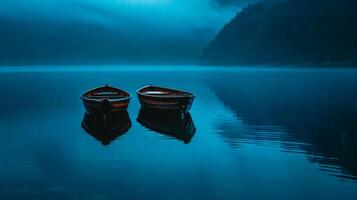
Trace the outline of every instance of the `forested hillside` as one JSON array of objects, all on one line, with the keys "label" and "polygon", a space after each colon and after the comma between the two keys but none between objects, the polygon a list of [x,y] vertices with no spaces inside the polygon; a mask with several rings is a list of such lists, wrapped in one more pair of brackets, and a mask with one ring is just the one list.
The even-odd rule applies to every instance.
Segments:
[{"label": "forested hillside", "polygon": [[357,64],[357,1],[353,0],[286,0],[273,3],[260,3],[248,6],[236,15],[220,32],[203,53],[202,60],[203,64],[220,65],[257,64],[333,64],[337,63],[350,64]]}]

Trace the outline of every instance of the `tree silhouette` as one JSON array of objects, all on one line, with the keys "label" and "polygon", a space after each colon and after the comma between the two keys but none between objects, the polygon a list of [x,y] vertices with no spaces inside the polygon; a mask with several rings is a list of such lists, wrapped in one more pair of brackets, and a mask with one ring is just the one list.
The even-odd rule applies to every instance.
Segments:
[{"label": "tree silhouette", "polygon": [[273,3],[259,3],[248,6],[239,13],[227,24],[224,27],[217,36],[205,50],[202,57],[202,62],[206,64],[222,64],[226,65],[247,64],[330,64],[338,63],[353,64],[357,63],[357,11],[357,1],[353,0],[287,0]]}]

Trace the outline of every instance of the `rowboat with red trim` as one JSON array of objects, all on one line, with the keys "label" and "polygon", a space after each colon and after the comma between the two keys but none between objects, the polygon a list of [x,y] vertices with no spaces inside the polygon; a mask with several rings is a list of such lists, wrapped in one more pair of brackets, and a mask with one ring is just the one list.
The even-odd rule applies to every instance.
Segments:
[{"label": "rowboat with red trim", "polygon": [[131,97],[129,93],[123,90],[113,87],[106,85],[105,86],[96,88],[88,91],[84,93],[81,97],[82,100],[87,113],[91,114],[92,113],[100,113],[109,114],[112,112],[116,112],[125,111],[128,107]]},{"label": "rowboat with red trim", "polygon": [[153,109],[171,110],[175,110],[187,113],[190,109],[193,103],[195,96],[193,93],[180,90],[150,85],[141,88],[137,90],[137,94],[142,107]]}]

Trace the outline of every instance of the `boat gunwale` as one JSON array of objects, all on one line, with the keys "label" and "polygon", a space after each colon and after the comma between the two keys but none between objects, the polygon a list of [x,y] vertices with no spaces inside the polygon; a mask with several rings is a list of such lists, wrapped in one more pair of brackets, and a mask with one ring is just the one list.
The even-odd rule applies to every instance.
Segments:
[{"label": "boat gunwale", "polygon": [[[181,90],[173,89],[173,88],[157,86],[153,85],[147,85],[138,89],[136,92],[139,95],[150,97],[157,98],[195,98],[196,96],[196,94],[189,92]],[[153,87],[165,89],[174,91],[181,92],[187,94],[187,95],[180,96],[164,95],[158,96],[160,95],[146,94],[145,94],[139,91],[149,87]]]},{"label": "boat gunwale", "polygon": [[[105,99],[106,99],[110,102],[114,102],[130,100],[132,98],[129,92],[123,90],[118,88],[113,87],[106,85],[104,86],[98,87],[91,89],[90,89],[82,94],[80,98],[83,100],[95,102],[101,102]],[[128,95],[127,97],[117,98],[112,98],[97,99],[88,97],[85,95],[95,90],[103,88],[106,87],[116,90],[117,90],[124,93]]]}]

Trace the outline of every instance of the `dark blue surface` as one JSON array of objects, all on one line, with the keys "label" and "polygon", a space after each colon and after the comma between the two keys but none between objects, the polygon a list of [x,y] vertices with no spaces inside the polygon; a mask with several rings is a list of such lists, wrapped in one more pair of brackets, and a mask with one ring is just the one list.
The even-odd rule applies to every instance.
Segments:
[{"label": "dark blue surface", "polygon": [[[113,70],[116,68],[77,68],[73,70],[57,68],[53,71],[49,70],[17,68],[8,68],[0,72],[1,109],[0,118],[0,199],[7,199],[282,199],[357,199],[357,71],[350,69],[326,69],[226,68],[172,68],[164,70],[160,68],[125,70]],[[197,131],[188,145],[176,138],[150,131],[136,122],[140,106],[134,92],[137,88],[150,83],[192,91],[198,95],[190,112]],[[84,112],[79,96],[88,89],[105,83],[123,88],[134,95],[128,110],[132,124],[130,130],[106,146],[80,128]]]}]

